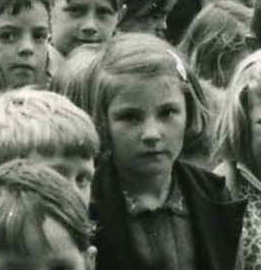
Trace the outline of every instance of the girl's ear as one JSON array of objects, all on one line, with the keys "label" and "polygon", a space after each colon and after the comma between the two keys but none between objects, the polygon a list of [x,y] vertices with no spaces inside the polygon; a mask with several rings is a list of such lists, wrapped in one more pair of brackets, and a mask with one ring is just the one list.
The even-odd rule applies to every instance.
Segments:
[{"label": "girl's ear", "polygon": [[85,265],[86,265],[85,269],[88,270],[95,270],[96,266],[96,262],[97,248],[94,246],[90,246],[87,250],[86,252],[85,250]]}]

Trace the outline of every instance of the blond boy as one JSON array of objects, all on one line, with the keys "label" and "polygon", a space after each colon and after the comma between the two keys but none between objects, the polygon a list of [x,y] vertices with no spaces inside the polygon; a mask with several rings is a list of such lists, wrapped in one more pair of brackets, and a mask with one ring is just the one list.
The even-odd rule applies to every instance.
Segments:
[{"label": "blond boy", "polygon": [[18,157],[33,159],[35,163],[46,165],[54,169],[67,178],[71,185],[82,197],[88,206],[90,195],[90,185],[94,172],[94,157],[98,151],[99,147],[99,140],[94,126],[89,116],[82,110],[78,108],[66,98],[57,94],[43,90],[35,90],[29,87],[23,88],[5,93],[0,96],[0,164]]}]

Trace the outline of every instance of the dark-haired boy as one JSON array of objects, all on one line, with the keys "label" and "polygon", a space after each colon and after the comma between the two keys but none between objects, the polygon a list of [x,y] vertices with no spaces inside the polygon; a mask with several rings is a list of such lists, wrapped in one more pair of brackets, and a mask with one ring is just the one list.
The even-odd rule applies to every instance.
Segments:
[{"label": "dark-haired boy", "polygon": [[49,23],[49,4],[48,0],[0,0],[0,63],[1,71],[0,86],[1,90],[10,87],[17,87],[29,84],[44,84],[46,81],[48,59],[47,54],[48,49]]},{"label": "dark-haired boy", "polygon": [[114,32],[119,19],[119,16],[122,6],[121,0],[52,0],[52,42],[55,48],[62,54],[66,56],[75,48],[83,44],[88,44],[93,49],[97,49],[112,36]]}]

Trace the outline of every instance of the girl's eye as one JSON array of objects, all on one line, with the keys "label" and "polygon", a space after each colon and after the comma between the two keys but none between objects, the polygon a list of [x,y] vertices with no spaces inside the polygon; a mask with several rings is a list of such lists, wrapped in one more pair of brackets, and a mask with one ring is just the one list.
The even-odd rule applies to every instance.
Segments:
[{"label": "girl's eye", "polygon": [[15,31],[10,30],[8,31],[4,31],[0,32],[0,40],[4,43],[11,43],[15,41],[18,35]]},{"label": "girl's eye", "polygon": [[79,174],[76,178],[76,180],[75,180],[78,187],[81,189],[85,188],[90,185],[91,181],[91,180],[87,175],[83,174]]},{"label": "girl's eye", "polygon": [[135,112],[126,112],[121,114],[117,117],[117,121],[118,120],[125,122],[131,123],[133,124],[138,122],[142,120],[142,116],[139,113]]}]

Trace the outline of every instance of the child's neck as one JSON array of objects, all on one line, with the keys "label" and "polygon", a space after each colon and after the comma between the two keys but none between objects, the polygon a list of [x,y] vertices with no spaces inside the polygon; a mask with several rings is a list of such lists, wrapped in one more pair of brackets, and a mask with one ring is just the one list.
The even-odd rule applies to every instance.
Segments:
[{"label": "child's neck", "polygon": [[127,192],[130,197],[138,198],[142,201],[146,201],[153,205],[162,205],[165,201],[168,194],[171,182],[171,171],[169,172],[158,174],[145,175],[142,173],[136,173],[123,171],[119,171],[120,179],[121,177],[122,185],[123,189]]}]

